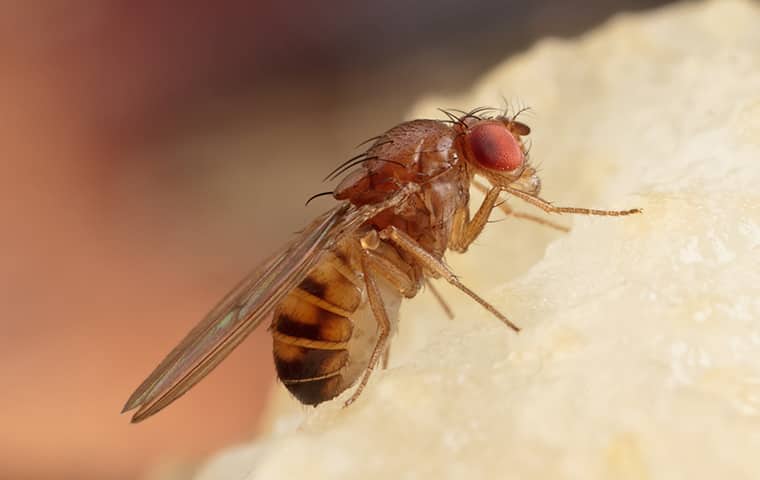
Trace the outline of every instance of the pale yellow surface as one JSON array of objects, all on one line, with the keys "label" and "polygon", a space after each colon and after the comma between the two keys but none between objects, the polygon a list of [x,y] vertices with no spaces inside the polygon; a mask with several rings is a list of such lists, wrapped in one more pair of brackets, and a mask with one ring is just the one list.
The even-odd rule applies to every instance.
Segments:
[{"label": "pale yellow surface", "polygon": [[197,479],[585,479],[760,479],[760,8],[749,1],[713,1],[620,17],[572,41],[546,40],[487,74],[468,95],[424,100],[409,117],[436,116],[434,108],[501,105],[501,95],[534,107],[524,120],[533,127],[531,157],[542,166],[543,196],[559,204],[605,208],[644,207],[644,215],[619,219],[560,217],[574,228],[567,236],[513,219],[493,225],[468,255],[449,259],[463,279],[525,328],[519,337],[453,289],[441,287],[458,315],[449,322],[429,298],[406,303],[390,369],[376,374],[359,402],[344,410],[340,399],[311,410],[293,406],[283,393],[272,417],[272,435],[220,454],[199,473]]}]

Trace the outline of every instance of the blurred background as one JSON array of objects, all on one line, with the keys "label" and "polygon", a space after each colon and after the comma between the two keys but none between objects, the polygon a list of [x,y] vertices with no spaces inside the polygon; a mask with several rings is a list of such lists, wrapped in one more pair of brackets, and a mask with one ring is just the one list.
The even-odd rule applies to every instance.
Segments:
[{"label": "blurred background", "polygon": [[198,319],[246,271],[331,202],[324,198],[304,208],[307,196],[331,188],[320,181],[333,167],[354,154],[355,145],[403,120],[413,100],[427,93],[454,93],[467,89],[481,73],[545,36],[576,36],[619,12],[650,8],[665,2],[650,0],[535,1],[477,0],[351,2],[344,0],[275,2],[247,1],[35,0],[0,3],[0,209],[3,247],[0,251],[0,383],[0,478],[49,479],[135,479],[157,466],[190,461],[230,443],[253,437],[273,379],[270,339],[262,328],[192,393],[143,425],[131,425],[119,412],[128,395]]}]

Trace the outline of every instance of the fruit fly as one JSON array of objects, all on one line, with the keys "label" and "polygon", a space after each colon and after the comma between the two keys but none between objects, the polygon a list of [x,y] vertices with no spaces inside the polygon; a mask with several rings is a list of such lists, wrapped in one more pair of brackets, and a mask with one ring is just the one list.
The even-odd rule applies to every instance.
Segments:
[{"label": "fruit fly", "polygon": [[[539,197],[541,185],[524,140],[531,128],[506,112],[482,107],[469,112],[443,111],[449,119],[405,121],[372,140],[366,151],[337,168],[327,179],[343,178],[332,194],[338,202],[229,292],[156,368],[128,399],[123,411],[138,409],[131,421],[139,422],[165,408],[201,380],[264,320],[270,322],[276,371],[283,385],[303,404],[316,406],[357,385],[344,404],[349,405],[359,397],[378,363],[386,363],[389,341],[395,331],[401,299],[415,297],[429,278],[442,278],[466,294],[517,333],[520,328],[487,301],[463,284],[444,262],[446,251],[464,253],[481,233],[492,211],[499,206],[507,214],[560,228],[564,228],[533,215],[516,212],[500,201],[502,194],[512,195],[549,213],[618,216],[640,213],[639,209],[615,211],[555,206]],[[470,209],[470,189],[474,186],[486,195],[473,215]]]}]

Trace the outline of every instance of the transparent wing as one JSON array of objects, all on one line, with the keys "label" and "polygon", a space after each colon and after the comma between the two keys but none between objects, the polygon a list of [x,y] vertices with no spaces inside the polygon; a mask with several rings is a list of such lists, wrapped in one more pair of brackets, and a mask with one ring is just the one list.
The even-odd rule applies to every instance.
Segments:
[{"label": "transparent wing", "polygon": [[122,413],[139,407],[131,422],[139,422],[160,411],[189,390],[212,370],[266,318],[270,317],[273,309],[285,295],[301,282],[320,259],[323,252],[342,236],[362,222],[365,216],[346,204],[341,204],[320,217],[304,230],[289,244],[252,272],[220,301],[188,335],[177,345],[136,390],[128,400]]},{"label": "transparent wing", "polygon": [[283,297],[302,281],[317,264],[325,252],[381,211],[398,206],[409,196],[419,191],[417,184],[409,184],[400,189],[385,200],[374,204],[355,207],[348,203],[340,204],[317,219],[289,244],[250,274],[228,294],[204,318],[169,354],[137,389],[128,400],[122,413],[139,407],[131,421],[138,422],[160,411],[189,390],[212,370],[244,339],[265,319],[270,317],[273,310]]}]

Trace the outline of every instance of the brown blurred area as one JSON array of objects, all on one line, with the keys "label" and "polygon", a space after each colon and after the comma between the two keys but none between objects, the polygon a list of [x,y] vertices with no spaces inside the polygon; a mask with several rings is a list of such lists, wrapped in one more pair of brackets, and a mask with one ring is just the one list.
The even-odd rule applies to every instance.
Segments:
[{"label": "brown blurred area", "polygon": [[353,146],[402,120],[412,100],[425,93],[453,92],[464,88],[489,67],[545,36],[578,34],[618,11],[661,4],[654,0],[545,2],[480,1],[367,2],[145,1],[105,0],[97,2],[51,0],[1,3],[0,10],[0,213],[2,221],[0,260],[0,359],[0,478],[133,479],[152,466],[175,459],[194,459],[220,446],[251,437],[273,377],[269,337],[260,330],[192,393],[145,423],[132,426],[119,412],[129,393],[213,303],[253,265],[330,202],[323,198],[304,208],[307,196],[330,188],[320,181],[331,168],[353,154]]}]

